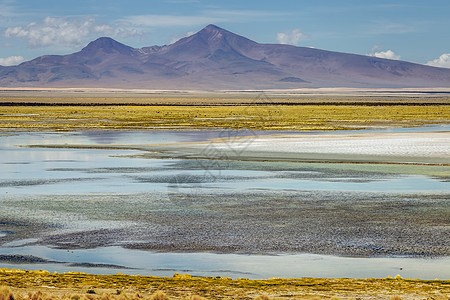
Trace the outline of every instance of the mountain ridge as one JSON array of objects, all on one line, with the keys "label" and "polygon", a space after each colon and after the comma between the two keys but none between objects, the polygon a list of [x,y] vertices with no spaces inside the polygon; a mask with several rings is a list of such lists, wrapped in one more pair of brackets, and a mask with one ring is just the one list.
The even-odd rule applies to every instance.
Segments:
[{"label": "mountain ridge", "polygon": [[402,61],[288,45],[272,44],[261,44],[211,24],[196,33],[168,45],[133,48],[108,37],[101,37],[91,42],[78,52],[66,55],[45,55],[23,63],[17,66],[0,67],[0,86],[7,87],[92,87],[113,88],[182,89],[198,89],[209,90],[232,89],[309,88],[332,87],[381,88],[426,87],[450,87],[450,69],[438,68]]}]

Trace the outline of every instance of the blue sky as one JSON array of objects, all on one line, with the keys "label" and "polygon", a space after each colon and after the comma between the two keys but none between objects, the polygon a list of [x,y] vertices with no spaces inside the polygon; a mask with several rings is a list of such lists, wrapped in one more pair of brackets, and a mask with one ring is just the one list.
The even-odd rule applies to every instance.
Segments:
[{"label": "blue sky", "polygon": [[101,36],[110,36],[121,42],[134,47],[169,44],[177,39],[197,31],[211,23],[261,43],[285,43],[328,50],[376,56],[446,67],[450,67],[450,0],[377,0],[301,0],[255,1],[231,0],[227,1],[185,0],[129,0],[125,1],[111,0],[0,0],[0,65],[11,65],[46,54],[68,54],[79,50],[89,42]]}]

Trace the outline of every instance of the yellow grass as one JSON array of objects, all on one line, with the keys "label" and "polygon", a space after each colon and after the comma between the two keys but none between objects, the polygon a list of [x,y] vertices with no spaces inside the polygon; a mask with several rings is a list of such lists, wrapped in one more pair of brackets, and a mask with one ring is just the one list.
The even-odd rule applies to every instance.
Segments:
[{"label": "yellow grass", "polygon": [[404,279],[400,277],[381,279],[319,279],[315,278],[293,279],[286,279],[250,280],[243,278],[235,280],[224,277],[198,277],[176,274],[172,277],[134,276],[121,274],[111,275],[96,275],[72,272],[61,274],[42,271],[31,271],[4,269],[0,269],[0,286],[4,286],[0,291],[0,300],[25,299],[35,300],[42,299],[104,300],[111,299],[123,300],[130,299],[189,299],[193,300],[212,299],[257,299],[261,300],[276,299],[393,299],[447,299],[450,295],[450,281],[436,280],[418,280]]},{"label": "yellow grass", "polygon": [[254,106],[248,104],[239,106],[6,106],[0,107],[0,129],[7,130],[96,130],[100,129],[119,130],[172,129],[235,129],[274,130],[323,130],[356,129],[368,128],[374,126],[417,126],[450,122],[450,106],[444,105],[421,106],[417,105],[377,106],[351,105],[302,105],[298,106],[280,105]]}]

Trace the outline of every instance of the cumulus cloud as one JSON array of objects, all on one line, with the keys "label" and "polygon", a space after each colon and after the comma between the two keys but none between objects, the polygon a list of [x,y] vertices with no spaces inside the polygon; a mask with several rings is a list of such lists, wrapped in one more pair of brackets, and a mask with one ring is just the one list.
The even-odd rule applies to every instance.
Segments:
[{"label": "cumulus cloud", "polygon": [[0,66],[10,66],[17,65],[23,62],[24,60],[25,59],[21,56],[9,56],[11,57],[4,58],[0,58]]},{"label": "cumulus cloud", "polygon": [[436,67],[439,67],[450,68],[450,53],[446,53],[444,54],[443,54],[438,58],[431,61],[428,61],[427,64],[428,65]]},{"label": "cumulus cloud", "polygon": [[298,45],[298,43],[306,38],[305,34],[304,34],[299,30],[301,29],[293,29],[292,31],[286,32],[282,32],[278,33],[276,38],[279,43],[281,44],[285,44]]},{"label": "cumulus cloud", "polygon": [[381,51],[381,50],[379,46],[374,46],[368,54],[370,56],[387,59],[397,60],[401,59],[401,56],[392,51],[393,50]]},{"label": "cumulus cloud", "polygon": [[94,18],[88,18],[81,20],[77,19],[59,18],[46,17],[42,22],[33,22],[24,26],[12,27],[7,28],[4,33],[5,37],[10,38],[21,38],[27,40],[28,44],[33,47],[48,46],[56,45],[69,47],[83,45],[85,37],[102,35],[126,37],[130,36],[139,35],[138,30],[131,28],[127,28],[120,24],[117,24],[113,26],[104,24],[98,24]]},{"label": "cumulus cloud", "polygon": [[371,56],[376,56],[374,57],[389,59],[398,60],[402,57],[401,56],[396,54],[391,50],[386,50],[388,51],[384,51],[376,52],[372,53]]}]

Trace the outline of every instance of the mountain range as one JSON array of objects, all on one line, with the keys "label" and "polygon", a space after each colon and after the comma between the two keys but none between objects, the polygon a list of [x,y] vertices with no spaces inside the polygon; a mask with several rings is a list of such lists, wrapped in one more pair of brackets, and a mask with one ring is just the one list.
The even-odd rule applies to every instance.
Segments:
[{"label": "mountain range", "polygon": [[77,87],[167,89],[230,90],[279,89],[329,87],[384,88],[423,87],[450,87],[450,69],[433,67],[402,61],[392,60],[360,55],[335,52],[311,48],[277,44],[261,44],[213,25],[209,25],[200,31],[169,45],[145,47],[139,49],[130,47],[107,37],[102,37],[90,43],[80,51],[69,55],[45,55],[16,66],[0,67],[0,87]]}]

